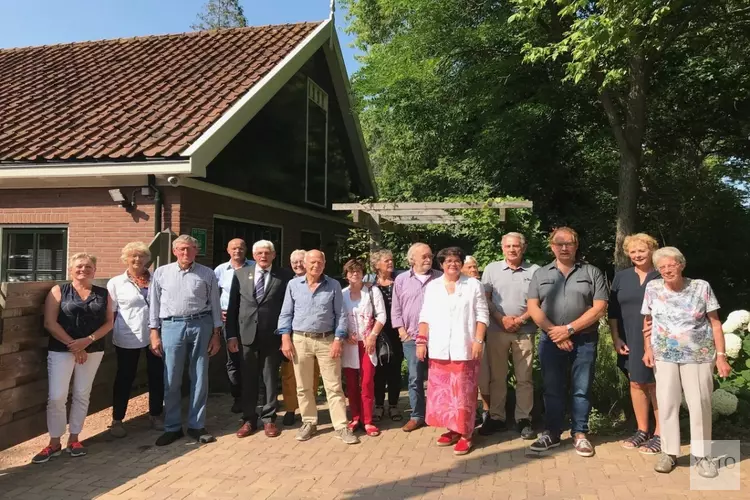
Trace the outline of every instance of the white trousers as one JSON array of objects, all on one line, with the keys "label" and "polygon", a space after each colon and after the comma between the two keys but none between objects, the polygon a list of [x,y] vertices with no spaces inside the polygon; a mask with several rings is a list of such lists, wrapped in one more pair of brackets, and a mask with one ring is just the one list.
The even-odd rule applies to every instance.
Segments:
[{"label": "white trousers", "polygon": [[661,443],[663,452],[672,455],[680,455],[680,434],[679,415],[682,391],[684,393],[689,413],[691,448],[691,454],[696,457],[710,456],[710,444],[712,429],[712,419],[713,363],[689,363],[681,364],[655,360],[656,395],[659,412],[659,420],[661,431]]},{"label": "white trousers", "polygon": [[48,382],[49,386],[47,412],[47,420],[48,430],[51,438],[59,438],[65,433],[68,420],[66,416],[66,406],[72,377],[72,402],[70,411],[69,430],[71,434],[80,434],[88,411],[89,399],[95,376],[103,357],[103,352],[89,353],[86,362],[82,364],[76,364],[74,354],[67,352],[59,352],[49,351],[48,356]]}]

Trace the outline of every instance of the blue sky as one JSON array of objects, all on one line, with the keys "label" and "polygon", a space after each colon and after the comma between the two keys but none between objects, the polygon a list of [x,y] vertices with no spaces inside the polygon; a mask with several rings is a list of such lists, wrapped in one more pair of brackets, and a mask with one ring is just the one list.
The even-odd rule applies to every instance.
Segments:
[{"label": "blue sky", "polygon": [[[0,0],[0,48],[18,47],[92,40],[171,33],[190,31],[190,27],[206,0]],[[258,25],[323,20],[329,16],[330,0],[240,0],[250,25]],[[354,51],[349,45],[352,39],[342,31],[345,24],[344,13],[339,7],[336,13],[336,23],[348,72],[352,73],[357,67],[354,57]]]}]

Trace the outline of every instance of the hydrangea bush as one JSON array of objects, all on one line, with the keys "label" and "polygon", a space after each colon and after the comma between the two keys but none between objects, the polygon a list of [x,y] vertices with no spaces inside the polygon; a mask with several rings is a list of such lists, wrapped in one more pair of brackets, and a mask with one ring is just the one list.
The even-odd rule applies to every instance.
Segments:
[{"label": "hydrangea bush", "polygon": [[712,397],[712,407],[714,418],[720,421],[726,421],[745,426],[750,420],[750,335],[748,329],[750,322],[750,312],[743,309],[730,313],[723,325],[728,362],[732,367],[732,371],[729,377],[722,379],[717,375],[715,376],[717,388]]}]

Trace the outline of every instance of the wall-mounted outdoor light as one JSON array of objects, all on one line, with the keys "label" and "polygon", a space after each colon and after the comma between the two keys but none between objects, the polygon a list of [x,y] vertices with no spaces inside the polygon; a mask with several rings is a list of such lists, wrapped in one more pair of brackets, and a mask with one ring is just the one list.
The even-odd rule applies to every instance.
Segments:
[{"label": "wall-mounted outdoor light", "polygon": [[111,189],[108,191],[111,198],[115,203],[119,203],[128,213],[134,212],[137,206],[135,202],[135,195],[137,191],[134,191],[132,198],[132,201],[129,201],[127,197],[122,193],[121,189]]}]

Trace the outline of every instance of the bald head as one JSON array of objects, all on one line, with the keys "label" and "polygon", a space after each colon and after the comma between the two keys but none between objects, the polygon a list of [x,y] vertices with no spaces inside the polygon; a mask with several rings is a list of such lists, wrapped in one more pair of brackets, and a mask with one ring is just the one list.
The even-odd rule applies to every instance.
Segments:
[{"label": "bald head", "polygon": [[305,253],[305,267],[308,281],[317,281],[321,276],[325,268],[325,256],[323,252],[319,250],[311,250]]},{"label": "bald head", "polygon": [[245,264],[247,248],[245,241],[239,238],[234,239],[230,240],[227,246],[227,252],[230,257],[230,261],[234,267],[240,267]]}]

